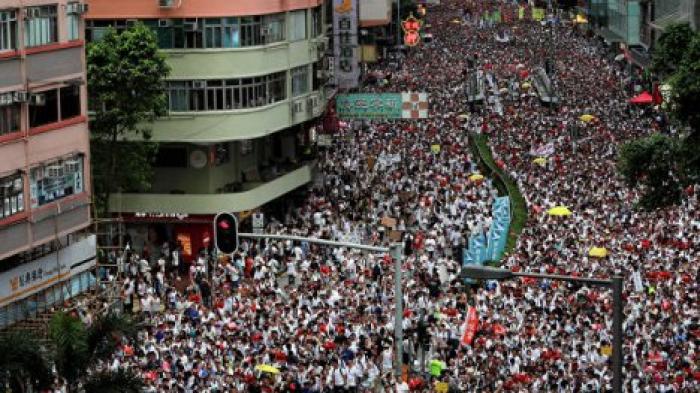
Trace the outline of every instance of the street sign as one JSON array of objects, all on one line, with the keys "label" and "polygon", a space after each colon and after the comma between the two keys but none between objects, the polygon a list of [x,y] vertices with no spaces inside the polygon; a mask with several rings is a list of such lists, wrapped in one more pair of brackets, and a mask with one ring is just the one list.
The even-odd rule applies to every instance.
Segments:
[{"label": "street sign", "polygon": [[264,214],[262,213],[254,213],[252,217],[252,224],[253,232],[256,233],[263,233],[264,229]]}]

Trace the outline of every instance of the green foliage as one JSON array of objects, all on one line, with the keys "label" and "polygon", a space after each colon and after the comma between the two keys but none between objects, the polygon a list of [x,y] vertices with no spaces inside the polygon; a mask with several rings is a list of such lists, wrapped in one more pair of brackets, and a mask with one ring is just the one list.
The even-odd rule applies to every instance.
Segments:
[{"label": "green foliage", "polygon": [[28,391],[30,387],[36,390],[41,390],[50,388],[53,380],[52,374],[48,363],[42,351],[38,342],[32,335],[25,332],[10,332],[0,338],[0,387],[9,386],[12,391]]},{"label": "green foliage", "polygon": [[[496,165],[490,149],[488,145],[488,136],[481,134],[471,134],[470,139],[473,143],[479,158],[486,167],[488,172],[496,175],[496,184],[503,183],[499,189],[505,186],[505,191],[509,197],[512,210],[512,220],[505,249],[506,254],[511,252],[517,244],[517,240],[525,225],[528,217],[527,207],[524,199],[516,183]],[[496,265],[493,260],[491,262],[495,267]]]},{"label": "green foliage", "polygon": [[619,172],[629,187],[639,187],[643,194],[639,202],[643,208],[652,209],[677,203],[682,195],[682,187],[681,178],[677,175],[684,172],[682,167],[679,163],[679,152],[680,146],[679,141],[671,137],[659,134],[654,134],[647,137],[638,139],[625,144],[620,151],[617,166]]},{"label": "green foliage", "polygon": [[[93,180],[97,205],[102,210],[108,209],[107,202],[111,193],[127,190],[143,190],[149,186],[152,175],[151,163],[157,147],[154,143],[144,143],[151,138],[149,129],[142,126],[167,112],[167,102],[164,81],[170,70],[163,55],[158,51],[157,38],[151,29],[140,23],[121,33],[111,30],[99,41],[89,44],[87,48],[87,68],[90,105],[95,112],[91,122]],[[126,142],[130,140],[140,142]]]},{"label": "green foliage", "polygon": [[106,360],[114,353],[120,343],[122,338],[126,337],[132,340],[135,339],[138,330],[137,326],[130,317],[113,313],[111,313],[96,319],[93,323],[87,330],[87,344],[88,350],[94,360]]},{"label": "green foliage", "polygon": [[697,133],[700,128],[700,34],[696,34],[688,46],[681,61],[674,74],[670,76],[669,80],[672,90],[672,100],[670,105],[673,117],[682,123],[690,126],[693,131]]},{"label": "green foliage", "polygon": [[652,67],[653,71],[661,75],[668,75],[672,73],[682,61],[685,53],[691,42],[695,34],[687,22],[682,24],[673,24],[668,26],[659,38],[654,50],[652,60]]},{"label": "green foliage", "polygon": [[71,385],[75,384],[88,367],[90,358],[87,343],[87,332],[82,322],[77,318],[63,312],[59,312],[53,315],[49,325],[49,337],[52,342],[54,349],[53,358],[57,373],[64,378]]},{"label": "green foliage", "polygon": [[142,379],[129,370],[120,369],[115,372],[104,371],[90,375],[85,382],[84,387],[86,393],[140,393],[145,385]]}]

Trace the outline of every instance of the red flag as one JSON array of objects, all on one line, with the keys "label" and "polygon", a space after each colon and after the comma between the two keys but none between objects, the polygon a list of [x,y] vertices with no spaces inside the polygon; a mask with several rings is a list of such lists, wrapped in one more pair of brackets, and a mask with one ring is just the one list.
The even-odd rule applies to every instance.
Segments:
[{"label": "red flag", "polygon": [[466,326],[464,334],[461,341],[462,345],[471,345],[475,334],[478,328],[478,316],[475,307],[470,306],[468,310],[466,320],[465,322]]}]

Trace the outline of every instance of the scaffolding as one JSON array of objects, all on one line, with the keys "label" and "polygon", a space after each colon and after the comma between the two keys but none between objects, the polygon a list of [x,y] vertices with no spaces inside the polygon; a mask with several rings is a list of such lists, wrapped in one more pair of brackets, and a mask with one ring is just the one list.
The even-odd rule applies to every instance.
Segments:
[{"label": "scaffolding", "polygon": [[123,282],[124,267],[127,247],[125,225],[123,220],[120,216],[119,218],[94,218],[94,232],[96,236],[97,244],[96,257],[96,275],[97,283],[95,296],[104,300],[107,309],[113,311],[120,313],[122,310],[121,290]]}]

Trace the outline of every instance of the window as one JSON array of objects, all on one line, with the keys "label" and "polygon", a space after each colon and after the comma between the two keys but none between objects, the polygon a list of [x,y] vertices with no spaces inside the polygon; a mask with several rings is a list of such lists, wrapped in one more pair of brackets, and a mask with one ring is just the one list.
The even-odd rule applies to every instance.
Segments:
[{"label": "window", "polygon": [[[67,38],[69,41],[76,40],[80,38],[80,14],[73,12],[66,14],[66,24]],[[69,7],[72,4],[78,5],[78,3],[68,3]]]},{"label": "window", "polygon": [[306,10],[300,10],[298,11],[294,11],[290,13],[289,39],[291,41],[296,41],[306,39]]},{"label": "window", "polygon": [[121,20],[122,23],[117,23],[120,21],[101,20],[90,20],[86,22],[86,40],[90,42],[98,41],[102,39],[106,34],[111,27],[118,31],[122,31],[126,29],[126,22]]},{"label": "window", "polygon": [[2,10],[0,13],[0,52],[13,50],[17,49],[17,13],[13,10]]},{"label": "window", "polygon": [[25,8],[25,14],[26,16],[24,37],[26,46],[29,47],[44,45],[57,42],[57,5],[29,7]]},{"label": "window", "polygon": [[169,108],[171,112],[196,111],[214,111],[253,108],[263,106],[286,99],[286,72],[281,72],[274,74],[250,78],[223,80],[168,81],[169,96]]},{"label": "window", "polygon": [[18,103],[14,103],[9,105],[4,106],[0,106],[0,136],[3,135],[15,132],[20,130],[20,121],[21,105]]},{"label": "window", "polygon": [[301,66],[291,70],[292,86],[292,96],[298,96],[306,93],[309,91],[308,86],[308,66]]},{"label": "window", "polygon": [[15,174],[7,177],[0,178],[0,219],[5,218],[24,211],[24,182],[21,174]]},{"label": "window", "polygon": [[186,147],[175,147],[161,146],[158,150],[155,161],[154,166],[164,168],[188,168],[188,153]]},{"label": "window", "polygon": [[311,11],[312,17],[311,34],[312,38],[318,37],[324,33],[323,28],[323,24],[322,7],[316,7]]},{"label": "window", "polygon": [[75,155],[68,158],[54,161],[35,167],[30,170],[30,187],[31,203],[32,207],[36,207],[44,205],[68,196],[81,193],[84,189],[83,176],[83,155]]},{"label": "window", "polygon": [[240,17],[241,35],[241,46],[243,47],[259,45],[263,44],[261,33],[261,17],[259,16]]},{"label": "window", "polygon": [[30,128],[37,127],[56,122],[69,119],[81,115],[80,87],[72,85],[36,93],[32,93],[29,108],[29,124]]},{"label": "window", "polygon": [[263,27],[264,43],[270,43],[284,41],[285,37],[285,13],[279,13],[277,14],[267,15],[263,17]]}]

